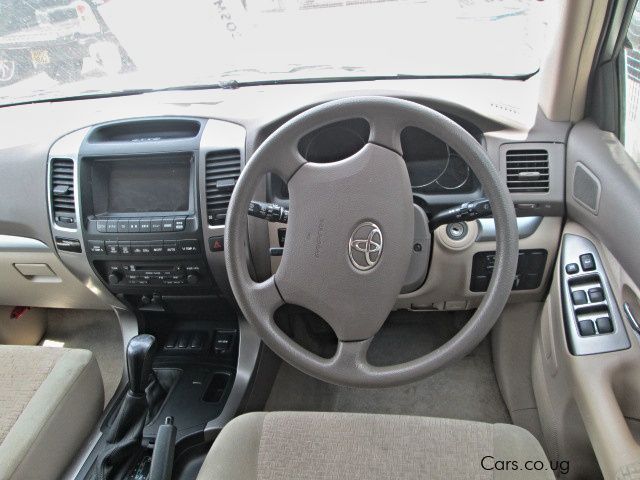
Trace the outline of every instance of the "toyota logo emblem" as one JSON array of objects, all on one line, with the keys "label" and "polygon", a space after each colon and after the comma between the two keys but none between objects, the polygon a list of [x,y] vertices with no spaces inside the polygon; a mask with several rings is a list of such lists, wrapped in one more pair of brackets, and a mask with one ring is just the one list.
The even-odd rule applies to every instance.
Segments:
[{"label": "toyota logo emblem", "polygon": [[353,232],[349,240],[348,250],[350,261],[355,268],[361,271],[366,271],[375,267],[381,258],[383,246],[383,239],[381,229],[375,224],[371,222],[364,222],[357,226]]}]

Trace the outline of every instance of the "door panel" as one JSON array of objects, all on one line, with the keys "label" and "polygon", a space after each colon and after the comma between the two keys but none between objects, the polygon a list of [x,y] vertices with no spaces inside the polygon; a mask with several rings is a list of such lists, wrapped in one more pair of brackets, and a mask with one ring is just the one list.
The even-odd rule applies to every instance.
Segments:
[{"label": "door panel", "polygon": [[[609,287],[605,289],[607,300],[618,313],[614,331],[628,339],[626,343],[618,342],[615,348],[576,349],[572,342],[597,342],[597,338],[605,339],[614,333],[601,332],[596,322],[593,336],[585,335],[574,327],[580,319],[589,318],[589,312],[604,308],[603,303],[592,300],[590,296],[583,303],[570,296],[575,283],[568,284],[566,270],[567,256],[559,255],[550,292],[542,312],[534,343],[532,374],[536,399],[539,408],[545,443],[550,457],[571,462],[571,468],[567,478],[598,478],[598,465],[605,479],[634,478],[640,470],[640,446],[637,442],[637,426],[640,415],[640,336],[631,326],[624,309],[626,303],[630,312],[640,321],[640,289],[640,258],[638,252],[640,234],[640,171],[614,135],[600,130],[589,120],[576,125],[571,132],[567,143],[566,198],[568,219],[562,235],[563,244],[577,238],[587,240],[579,245],[592,245],[598,265],[599,274]],[[590,275],[596,274],[580,266],[580,272],[571,278],[582,277],[585,293],[591,288]],[[586,312],[584,317],[572,312]],[[570,260],[579,263],[578,256]]]},{"label": "door panel", "polygon": [[567,213],[570,218],[585,227],[605,244],[622,264],[636,283],[640,285],[640,258],[637,247],[640,243],[640,170],[613,133],[601,131],[590,119],[577,124],[570,132],[567,146],[566,167],[566,195]]}]

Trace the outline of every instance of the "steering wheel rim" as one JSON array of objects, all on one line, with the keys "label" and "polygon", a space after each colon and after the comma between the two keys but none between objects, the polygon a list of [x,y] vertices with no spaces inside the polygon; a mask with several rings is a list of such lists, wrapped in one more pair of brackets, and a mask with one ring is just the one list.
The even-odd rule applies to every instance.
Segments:
[{"label": "steering wheel rim", "polygon": [[[285,123],[263,142],[246,165],[236,185],[229,205],[225,235],[225,260],[231,288],[242,312],[266,344],[286,361],[307,374],[335,384],[363,387],[378,387],[404,384],[426,377],[470,352],[488,334],[508,300],[516,270],[518,255],[518,235],[515,211],[506,185],[485,152],[471,135],[450,119],[432,109],[409,101],[388,97],[353,97],[328,102],[307,110]],[[487,291],[476,312],[463,328],[443,346],[419,358],[400,364],[380,367],[369,364],[366,355],[371,341],[393,307],[409,264],[413,225],[412,194],[405,163],[401,156],[400,134],[408,125],[421,128],[448,144],[467,162],[482,185],[491,205],[495,221],[497,242],[494,272]],[[257,185],[266,173],[274,173],[293,186],[286,247],[278,273],[258,284],[251,279],[247,266],[247,209]],[[325,125],[350,118],[364,118],[370,125],[369,141],[362,150],[347,159],[325,165],[307,163],[297,151],[298,140],[306,134]],[[324,318],[335,329],[339,340],[336,353],[329,359],[320,357],[298,345],[275,325],[273,314],[283,303],[294,303],[309,308]],[[385,237],[378,264],[358,278],[350,272],[359,270],[342,262],[349,261],[349,241],[344,244],[345,255],[339,252],[343,237],[352,235],[354,226],[373,220],[368,210],[375,210],[373,218],[381,224]],[[315,278],[316,272],[327,277],[332,268],[336,270],[339,285],[329,286],[333,278]],[[365,179],[386,194],[367,192]],[[350,297],[365,312],[345,306]],[[325,243],[336,251],[331,255],[325,252]],[[337,213],[339,218],[334,221],[327,213]],[[360,175],[365,169],[378,175]],[[350,312],[339,320],[340,310]],[[364,288],[375,290],[375,297]],[[323,208],[331,212],[318,213]]]}]

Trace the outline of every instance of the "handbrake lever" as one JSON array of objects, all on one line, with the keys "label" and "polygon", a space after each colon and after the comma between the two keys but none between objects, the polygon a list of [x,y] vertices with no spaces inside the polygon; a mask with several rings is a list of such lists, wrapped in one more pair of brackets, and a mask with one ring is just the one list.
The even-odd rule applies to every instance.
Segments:
[{"label": "handbrake lever", "polygon": [[164,424],[159,427],[154,446],[149,473],[147,480],[171,480],[173,467],[175,444],[177,429],[173,423],[173,417],[167,417]]}]

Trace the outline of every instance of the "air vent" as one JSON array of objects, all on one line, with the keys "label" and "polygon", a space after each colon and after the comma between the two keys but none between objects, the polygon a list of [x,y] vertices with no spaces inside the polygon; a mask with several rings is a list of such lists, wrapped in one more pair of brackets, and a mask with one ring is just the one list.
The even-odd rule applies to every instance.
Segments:
[{"label": "air vent", "polygon": [[207,216],[209,225],[224,225],[227,211],[233,189],[240,175],[240,152],[237,150],[228,150],[209,153],[206,158],[206,174],[205,178],[206,186],[207,210]]},{"label": "air vent", "polygon": [[508,150],[506,154],[506,161],[507,183],[510,192],[515,193],[547,193],[549,190],[549,174],[548,151],[541,149],[524,149],[520,150]]},{"label": "air vent", "polygon": [[51,160],[51,198],[53,215],[54,221],[57,225],[70,228],[76,228],[76,221],[74,191],[74,185],[73,181],[74,175],[74,164],[73,160],[64,158],[56,158]]}]

